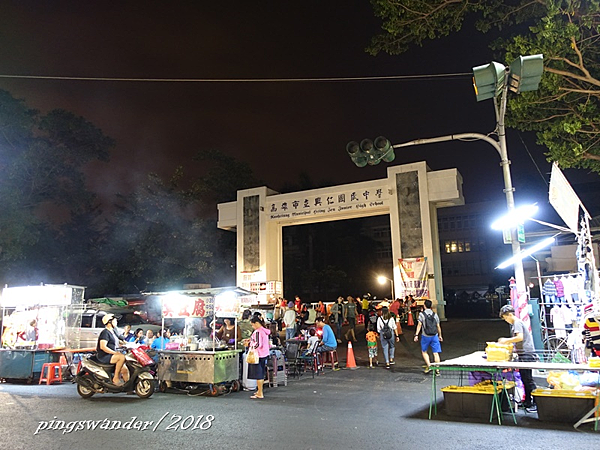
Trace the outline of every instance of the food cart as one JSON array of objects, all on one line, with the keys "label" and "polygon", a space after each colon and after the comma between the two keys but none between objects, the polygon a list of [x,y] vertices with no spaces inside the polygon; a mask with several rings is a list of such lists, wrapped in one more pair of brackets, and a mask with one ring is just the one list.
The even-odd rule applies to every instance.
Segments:
[{"label": "food cart", "polygon": [[15,380],[23,380],[31,382],[40,375],[44,363],[58,362],[60,354],[55,351],[66,346],[66,329],[75,325],[67,323],[75,318],[67,312],[72,305],[83,303],[84,287],[66,285],[48,285],[17,287],[7,287],[3,289],[0,304],[2,308],[2,331],[0,355],[0,378],[8,381]]},{"label": "food cart", "polygon": [[219,394],[219,385],[230,387],[233,392],[240,389],[239,376],[240,350],[235,347],[231,348],[216,338],[216,333],[211,333],[209,319],[214,323],[217,317],[228,317],[236,319],[234,324],[237,331],[237,319],[241,297],[255,294],[240,288],[214,288],[198,290],[163,292],[150,294],[159,296],[162,304],[162,322],[164,330],[165,321],[170,321],[173,325],[175,320],[184,321],[182,335],[174,338],[167,344],[165,349],[159,351],[158,370],[159,388],[164,392],[169,385],[189,391],[198,389],[199,385],[208,385],[208,394],[215,396]]}]

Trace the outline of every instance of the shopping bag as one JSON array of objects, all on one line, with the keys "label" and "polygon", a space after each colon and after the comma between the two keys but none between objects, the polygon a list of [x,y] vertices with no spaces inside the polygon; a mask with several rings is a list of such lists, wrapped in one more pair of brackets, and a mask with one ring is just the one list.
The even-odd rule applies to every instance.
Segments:
[{"label": "shopping bag", "polygon": [[140,348],[132,348],[131,350],[134,355],[138,361],[142,366],[145,366],[150,365],[154,363],[153,359],[143,350]]},{"label": "shopping bag", "polygon": [[253,348],[250,348],[248,352],[246,360],[248,364],[257,364],[259,363],[259,359],[257,351]]}]

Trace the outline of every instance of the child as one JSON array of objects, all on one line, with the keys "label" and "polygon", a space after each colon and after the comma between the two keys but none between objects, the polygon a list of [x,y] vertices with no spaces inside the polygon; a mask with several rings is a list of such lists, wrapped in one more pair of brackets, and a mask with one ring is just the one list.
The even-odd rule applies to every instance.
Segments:
[{"label": "child", "polygon": [[305,354],[310,355],[315,354],[320,341],[319,337],[316,336],[316,332],[315,328],[311,328],[309,331],[310,338],[309,336],[307,343],[307,348]]},{"label": "child", "polygon": [[375,358],[376,365],[378,365],[377,356],[377,334],[374,330],[373,324],[368,324],[368,331],[366,335],[367,345],[369,358],[370,368],[373,368],[373,358]]}]

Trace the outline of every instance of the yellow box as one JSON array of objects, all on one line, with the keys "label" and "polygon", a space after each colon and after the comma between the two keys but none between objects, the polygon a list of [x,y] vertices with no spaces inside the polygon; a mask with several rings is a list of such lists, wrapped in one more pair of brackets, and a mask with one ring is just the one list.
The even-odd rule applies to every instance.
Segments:
[{"label": "yellow box", "polygon": [[512,358],[513,344],[502,344],[495,342],[487,342],[486,350],[486,356],[488,361],[510,361]]},{"label": "yellow box", "polygon": [[590,357],[588,360],[588,365],[593,368],[600,368],[600,357]]}]

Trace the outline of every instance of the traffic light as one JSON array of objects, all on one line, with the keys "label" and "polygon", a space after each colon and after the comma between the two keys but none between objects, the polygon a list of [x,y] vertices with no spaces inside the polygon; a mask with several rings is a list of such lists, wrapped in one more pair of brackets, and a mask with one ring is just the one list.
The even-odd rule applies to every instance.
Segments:
[{"label": "traffic light", "polygon": [[518,93],[537,90],[543,73],[543,54],[536,54],[538,55],[521,56],[513,61],[510,65],[509,89],[514,92]]},{"label": "traffic light", "polygon": [[380,136],[375,139],[374,144],[375,148],[377,148],[379,153],[382,160],[386,162],[392,162],[395,158],[394,150],[392,146],[390,141],[386,138],[382,136]]},{"label": "traffic light", "polygon": [[349,142],[346,147],[346,151],[354,163],[359,167],[365,167],[367,164],[372,165],[378,165],[382,160],[386,162],[391,162],[394,160],[395,156],[393,147],[388,139],[382,136],[379,136],[373,141],[369,139],[364,139],[359,143],[355,141]]},{"label": "traffic light", "polygon": [[473,83],[477,101],[480,101],[492,98],[498,95],[502,90],[505,84],[506,67],[502,64],[497,62],[492,62],[487,64],[475,67],[472,69],[473,73]]},{"label": "traffic light", "polygon": [[355,141],[352,141],[347,144],[346,149],[348,154],[357,167],[365,167],[367,164],[367,156],[361,149],[359,143]]}]

